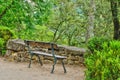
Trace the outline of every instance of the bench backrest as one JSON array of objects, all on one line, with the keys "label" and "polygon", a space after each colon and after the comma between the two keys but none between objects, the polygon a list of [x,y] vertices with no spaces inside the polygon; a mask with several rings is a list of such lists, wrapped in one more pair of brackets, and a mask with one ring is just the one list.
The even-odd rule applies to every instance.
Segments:
[{"label": "bench backrest", "polygon": [[31,50],[35,50],[35,47],[37,51],[37,49],[42,50],[42,48],[52,50],[52,54],[55,59],[54,49],[55,50],[59,50],[58,46],[56,45],[58,44],[47,42],[42,42],[36,41],[24,40],[25,43],[28,49],[29,53],[31,53]]},{"label": "bench backrest", "polygon": [[41,48],[48,49],[52,49],[51,45],[53,45],[53,48],[57,50],[58,50],[58,48],[57,44],[48,42],[42,42],[36,41],[24,40],[25,43],[29,46],[35,48]]}]

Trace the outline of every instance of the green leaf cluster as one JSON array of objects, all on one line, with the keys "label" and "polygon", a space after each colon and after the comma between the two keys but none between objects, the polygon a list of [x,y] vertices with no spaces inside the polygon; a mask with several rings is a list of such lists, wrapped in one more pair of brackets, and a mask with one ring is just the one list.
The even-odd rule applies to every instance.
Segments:
[{"label": "green leaf cluster", "polygon": [[41,24],[40,25],[47,23],[48,19],[49,19],[49,15],[51,14],[52,1],[50,0],[9,0],[5,1],[4,0],[0,1],[0,24],[6,26],[12,27],[15,28],[21,27],[23,26],[19,26],[24,24],[27,26],[25,27],[32,28],[37,24]]},{"label": "green leaf cluster", "polygon": [[87,69],[85,73],[86,79],[87,80],[119,80],[120,78],[120,41],[109,41],[111,42],[107,43],[106,42],[102,44],[103,48],[100,52],[99,50],[94,51],[94,54],[92,54],[86,57],[85,60],[85,64]]},{"label": "green leaf cluster", "polygon": [[18,33],[20,39],[25,39],[32,40],[45,41],[52,41],[53,33],[54,32],[47,27],[45,26],[36,25],[35,28],[31,28],[33,29],[29,28],[31,29],[27,28],[24,29]]},{"label": "green leaf cluster", "polygon": [[0,26],[0,51],[2,55],[6,53],[5,52],[6,44],[9,39],[16,38],[16,37],[13,31],[9,29],[9,28],[4,26]]},{"label": "green leaf cluster", "polygon": [[104,37],[94,37],[90,39],[89,40],[87,46],[90,51],[93,52],[96,50],[102,50],[103,48],[102,44],[105,42],[109,42],[110,40]]}]

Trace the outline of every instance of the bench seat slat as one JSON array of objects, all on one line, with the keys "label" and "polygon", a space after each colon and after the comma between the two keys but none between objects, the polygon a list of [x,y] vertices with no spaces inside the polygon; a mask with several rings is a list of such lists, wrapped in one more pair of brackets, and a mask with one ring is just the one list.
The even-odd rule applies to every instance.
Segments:
[{"label": "bench seat slat", "polygon": [[[45,52],[39,51],[31,51],[31,53],[37,54],[45,56],[49,56],[52,57],[53,55]],[[68,57],[57,55],[55,55],[56,58],[61,59],[66,59]]]}]

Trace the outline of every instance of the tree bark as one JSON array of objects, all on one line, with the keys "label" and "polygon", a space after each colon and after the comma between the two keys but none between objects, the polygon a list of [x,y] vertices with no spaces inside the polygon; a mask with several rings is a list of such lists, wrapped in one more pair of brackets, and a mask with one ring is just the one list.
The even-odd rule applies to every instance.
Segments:
[{"label": "tree bark", "polygon": [[120,26],[118,16],[118,11],[117,7],[118,9],[118,4],[116,0],[110,0],[111,6],[112,15],[114,27],[114,37],[112,37],[116,40],[120,39]]},{"label": "tree bark", "polygon": [[87,30],[86,41],[87,43],[88,39],[94,36],[94,22],[95,14],[94,16],[95,8],[95,4],[94,0],[90,0],[90,7],[88,16],[88,20],[89,26],[88,25]]}]

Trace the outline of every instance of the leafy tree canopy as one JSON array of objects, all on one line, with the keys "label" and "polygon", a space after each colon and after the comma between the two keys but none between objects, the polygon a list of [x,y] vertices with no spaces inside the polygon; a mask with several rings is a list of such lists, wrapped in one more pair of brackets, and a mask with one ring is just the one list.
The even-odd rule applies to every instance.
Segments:
[{"label": "leafy tree canopy", "polygon": [[49,18],[49,16],[51,12],[51,10],[52,4],[50,0],[0,0],[0,24],[5,26],[16,27],[14,26],[21,27],[21,24],[23,24],[27,26],[27,28],[33,28],[35,24],[40,24],[40,25],[44,23],[46,23]]}]

